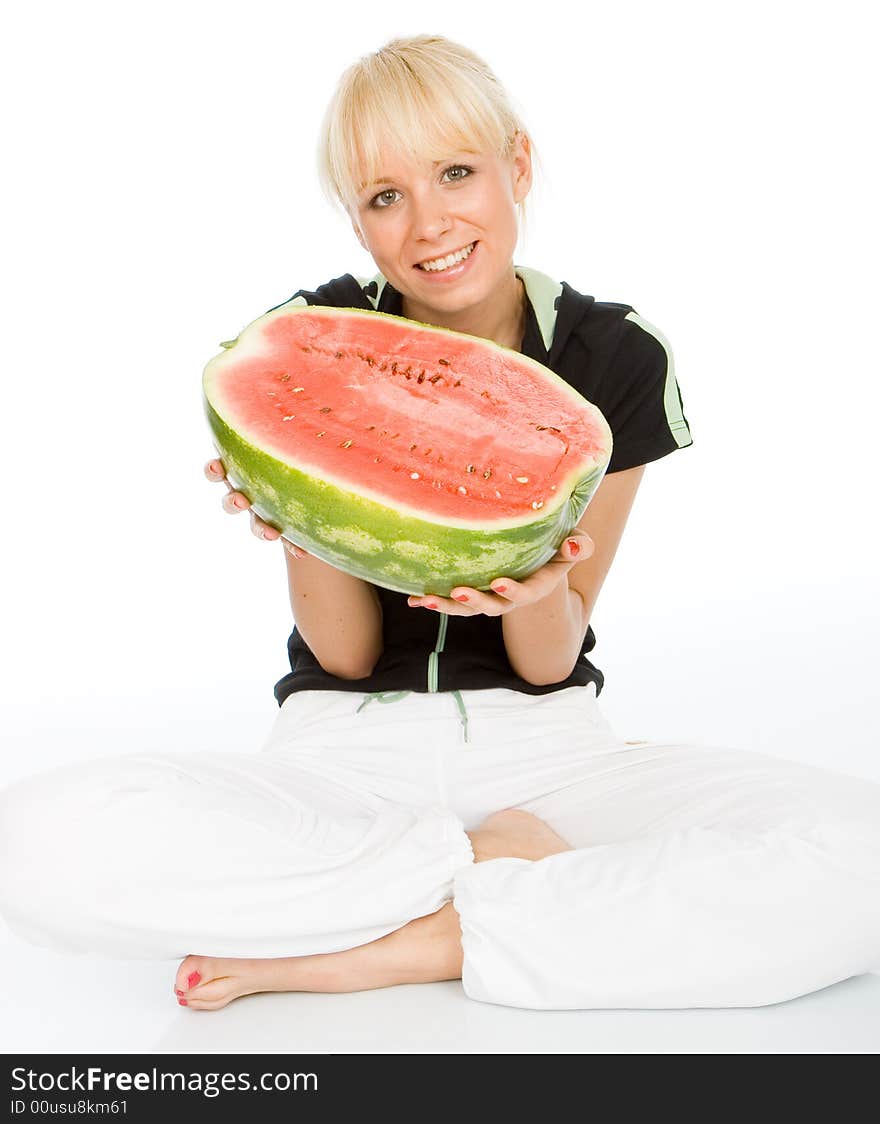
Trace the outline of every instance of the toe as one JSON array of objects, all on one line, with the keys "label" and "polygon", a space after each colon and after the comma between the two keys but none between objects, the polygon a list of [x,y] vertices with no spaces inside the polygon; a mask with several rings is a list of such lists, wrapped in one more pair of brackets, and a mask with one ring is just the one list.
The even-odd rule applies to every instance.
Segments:
[{"label": "toe", "polygon": [[186,994],[187,1005],[196,1009],[211,1008],[224,1005],[240,995],[244,989],[241,982],[234,977],[227,976],[216,978],[190,989]]},{"label": "toe", "polygon": [[175,995],[187,997],[190,991],[204,981],[209,980],[218,973],[212,971],[213,959],[201,956],[189,955],[182,961],[176,973],[174,983]]}]

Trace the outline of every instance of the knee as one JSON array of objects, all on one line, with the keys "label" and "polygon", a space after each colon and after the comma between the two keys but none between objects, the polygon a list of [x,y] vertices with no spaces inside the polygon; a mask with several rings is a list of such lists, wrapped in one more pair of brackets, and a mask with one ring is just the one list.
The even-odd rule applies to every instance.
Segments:
[{"label": "knee", "polygon": [[110,826],[104,822],[103,813],[112,808],[116,795],[130,777],[135,755],[128,758],[104,758],[64,765],[24,778],[0,790],[0,915],[23,918],[34,912],[55,911],[93,892],[123,841],[106,837]]},{"label": "knee", "polygon": [[69,852],[69,833],[67,822],[70,818],[75,797],[75,788],[70,783],[70,769],[66,766],[20,780],[0,790],[0,913],[10,916],[27,913],[28,902],[43,894],[50,883],[53,856],[61,866],[61,857]]}]

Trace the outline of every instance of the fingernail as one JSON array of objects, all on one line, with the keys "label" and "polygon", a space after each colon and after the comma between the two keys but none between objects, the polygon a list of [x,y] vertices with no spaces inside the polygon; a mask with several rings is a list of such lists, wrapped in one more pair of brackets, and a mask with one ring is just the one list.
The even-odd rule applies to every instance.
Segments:
[{"label": "fingernail", "polygon": [[195,986],[200,982],[201,978],[199,971],[194,971],[188,976],[187,983],[187,987],[191,988]]},{"label": "fingernail", "polygon": [[437,604],[432,602],[427,602],[424,606],[430,609],[435,609],[437,608]]},{"label": "fingernail", "polygon": [[460,602],[468,602],[468,595],[464,594],[460,594],[458,595],[454,595],[454,599]]},{"label": "fingernail", "polygon": [[571,553],[576,556],[580,551],[580,546],[576,540],[568,540],[567,544]]},{"label": "fingernail", "polygon": [[175,992],[178,996],[182,996],[184,993],[182,989],[175,988]]},{"label": "fingernail", "polygon": [[499,584],[492,587],[494,591],[502,594],[506,592],[508,587],[502,584]]},{"label": "fingernail", "polygon": [[177,1002],[181,1005],[188,1005],[188,1001],[186,999],[182,998],[178,998]]}]

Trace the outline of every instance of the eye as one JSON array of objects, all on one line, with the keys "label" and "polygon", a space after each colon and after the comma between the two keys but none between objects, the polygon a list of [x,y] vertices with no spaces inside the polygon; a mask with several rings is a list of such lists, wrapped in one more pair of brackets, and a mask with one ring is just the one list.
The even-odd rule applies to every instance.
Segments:
[{"label": "eye", "polygon": [[445,175],[454,172],[463,172],[464,174],[453,177],[453,182],[458,182],[474,173],[471,167],[463,165],[453,165],[446,169]]},{"label": "eye", "polygon": [[[393,197],[399,193],[394,189],[385,189],[372,198],[369,205],[372,209],[385,209],[395,201]],[[465,165],[453,165],[444,170],[443,176],[447,176],[451,173],[460,173],[452,177],[451,182],[456,183],[473,175],[474,169]]]},{"label": "eye", "polygon": [[385,202],[380,202],[384,197],[396,194],[395,189],[387,189],[375,196],[372,200],[370,206],[378,209],[382,209],[388,206],[394,200],[390,200]]}]

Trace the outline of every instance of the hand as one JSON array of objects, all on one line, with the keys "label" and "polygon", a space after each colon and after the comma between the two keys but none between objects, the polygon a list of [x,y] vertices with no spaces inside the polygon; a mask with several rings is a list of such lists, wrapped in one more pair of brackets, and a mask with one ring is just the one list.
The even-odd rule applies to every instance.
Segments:
[{"label": "hand", "polygon": [[[222,502],[224,510],[234,515],[251,507],[250,502],[243,493],[233,490],[226,477],[224,466],[220,460],[214,458],[205,465],[204,470],[206,477],[213,482],[224,481],[227,485],[228,491]],[[282,537],[280,532],[266,523],[251,510],[251,532],[258,537],[268,542]],[[309,557],[308,553],[286,539],[282,539],[284,547],[295,559]]]},{"label": "hand", "polygon": [[576,528],[565,540],[556,555],[520,583],[504,576],[490,582],[492,592],[478,591],[468,587],[454,587],[448,599],[434,595],[410,596],[407,603],[412,607],[423,607],[458,616],[471,616],[476,615],[499,616],[516,608],[534,603],[548,596],[575,564],[591,556],[596,548],[592,538],[584,531]]}]

